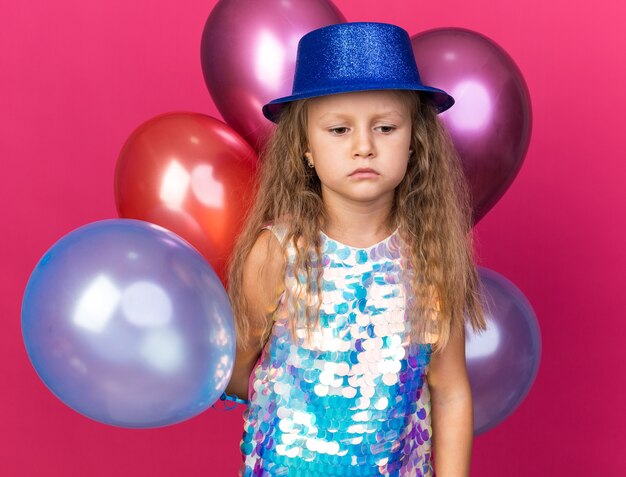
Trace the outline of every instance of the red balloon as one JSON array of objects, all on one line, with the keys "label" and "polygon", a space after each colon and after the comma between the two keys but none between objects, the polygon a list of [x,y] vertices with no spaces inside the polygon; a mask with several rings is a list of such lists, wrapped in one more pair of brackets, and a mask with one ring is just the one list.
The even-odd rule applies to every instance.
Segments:
[{"label": "red balloon", "polygon": [[256,163],[256,153],[231,127],[216,119],[197,113],[169,113],[152,118],[135,130],[122,148],[115,171],[115,198],[120,217],[138,219],[154,223],[169,229],[188,241],[206,258],[223,281],[225,277],[225,265],[241,227],[242,218],[250,206]]},{"label": "red balloon", "polygon": [[441,28],[423,32],[412,37],[413,49],[422,80],[427,84],[442,88],[455,98],[455,105],[440,116],[452,138],[463,164],[464,171],[470,185],[473,201],[474,223],[478,222],[502,196],[513,181],[521,166],[529,145],[532,119],[530,97],[526,84],[520,71],[510,56],[498,45],[487,37],[473,31],[459,28]]},{"label": "red balloon", "polygon": [[201,57],[203,73],[207,87],[224,120],[236,130],[258,150],[262,148],[268,137],[275,126],[262,115],[261,107],[271,100],[291,94],[298,40],[311,30],[332,24],[345,22],[345,18],[331,0],[222,0],[215,5],[206,22],[201,41]]}]

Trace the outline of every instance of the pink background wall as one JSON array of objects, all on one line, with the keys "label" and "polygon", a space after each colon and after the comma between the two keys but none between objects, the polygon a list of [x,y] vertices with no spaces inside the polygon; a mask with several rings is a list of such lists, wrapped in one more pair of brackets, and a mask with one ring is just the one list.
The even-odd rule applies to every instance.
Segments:
[{"label": "pink background wall", "polygon": [[[444,0],[433,2],[402,0],[382,2],[335,0],[347,19],[395,22],[412,33],[436,27],[459,26],[485,34],[509,52],[523,72],[532,97],[534,116],[533,136],[524,166],[511,188],[477,228],[481,264],[504,275],[522,290],[537,312],[543,336],[542,362],[535,385],[521,407],[499,427],[475,439],[473,476],[582,475],[624,476],[626,439],[625,324],[626,215],[625,140],[622,111],[626,110],[624,21],[626,8],[620,0],[586,2],[567,0],[512,2]],[[92,422],[67,408],[44,387],[27,359],[20,332],[21,296],[30,272],[46,249],[64,234],[86,223],[116,216],[113,195],[113,170],[120,148],[135,126],[160,113],[183,109],[219,116],[204,86],[199,59],[200,35],[215,0],[154,0],[30,1],[4,0],[0,16],[0,104],[1,216],[0,279],[2,323],[0,358],[2,389],[0,396],[0,476],[105,476],[234,475],[239,463],[238,443],[241,430],[241,410],[223,414],[213,410],[182,424],[156,430],[123,430]]]}]

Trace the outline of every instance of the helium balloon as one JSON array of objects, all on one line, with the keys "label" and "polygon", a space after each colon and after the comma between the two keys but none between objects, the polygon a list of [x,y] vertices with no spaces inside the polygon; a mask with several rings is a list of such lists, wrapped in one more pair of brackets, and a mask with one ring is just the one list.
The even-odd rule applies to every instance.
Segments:
[{"label": "helium balloon", "polygon": [[234,323],[227,295],[217,276],[199,253],[178,236],[156,225],[130,219],[112,219],[93,223],[77,229],[63,237],[49,249],[34,269],[26,287],[22,308],[22,333],[28,355],[39,377],[60,400],[76,411],[101,423],[128,428],[151,428],[174,424],[189,419],[210,407],[224,391],[232,373],[235,349]]},{"label": "helium balloon", "polygon": [[242,225],[242,221],[251,203],[256,162],[256,153],[232,128],[217,119],[197,113],[170,113],[158,116],[146,122],[133,132],[123,147],[118,160],[115,175],[115,197],[120,217],[138,219],[158,224],[179,235],[199,250],[221,278],[225,279],[225,266]]},{"label": "helium balloon", "polygon": [[455,105],[440,116],[452,139],[463,164],[464,171],[469,183],[473,199],[474,223],[478,222],[502,196],[513,181],[521,166],[529,145],[532,117],[529,93],[521,72],[509,55],[492,40],[476,32],[459,28],[441,28],[423,32],[412,37],[413,49],[422,79],[427,84],[442,88],[455,98]]},{"label": "helium balloon", "polygon": [[466,363],[473,395],[474,411],[474,431],[476,435],[486,432],[499,424],[511,414],[523,401],[533,384],[539,367],[541,351],[541,339],[539,327],[532,307],[519,289],[507,279],[493,271],[482,267],[477,267],[483,288],[482,298],[486,313],[487,330],[478,335],[469,328],[466,332]]},{"label": "helium balloon", "polygon": [[330,0],[221,0],[215,5],[206,22],[201,41],[201,61],[206,84],[215,104],[225,120],[259,151],[262,147],[273,125],[262,115],[261,107],[273,99],[291,94],[297,46],[299,39],[311,30],[328,25],[345,22],[345,18]]}]

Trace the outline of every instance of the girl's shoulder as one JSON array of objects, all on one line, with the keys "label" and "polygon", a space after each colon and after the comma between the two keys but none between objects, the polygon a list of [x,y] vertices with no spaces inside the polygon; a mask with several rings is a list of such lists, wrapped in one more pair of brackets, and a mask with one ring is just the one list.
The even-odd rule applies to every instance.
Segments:
[{"label": "girl's shoulder", "polygon": [[280,225],[272,224],[266,224],[261,229],[246,260],[246,266],[257,268],[274,268],[280,265],[284,265],[284,257],[282,245],[282,241],[286,233]]},{"label": "girl's shoulder", "polygon": [[280,244],[283,244],[286,236],[288,232],[288,226],[283,222],[268,222],[262,226],[261,231],[270,231],[274,236]]}]

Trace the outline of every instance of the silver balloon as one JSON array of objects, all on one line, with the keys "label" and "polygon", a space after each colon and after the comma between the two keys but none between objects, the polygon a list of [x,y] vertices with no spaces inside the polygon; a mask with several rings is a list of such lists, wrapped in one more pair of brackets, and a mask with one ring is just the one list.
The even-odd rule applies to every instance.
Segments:
[{"label": "silver balloon", "polygon": [[39,376],[55,395],[74,410],[102,423],[131,428],[157,427],[177,423],[192,417],[207,409],[219,398],[231,376],[235,350],[234,324],[227,296],[217,276],[199,253],[178,236],[158,226],[137,220],[117,219],[93,223],[75,230],[54,244],[37,265],[30,278],[24,295],[22,313],[22,332],[28,355]]},{"label": "silver balloon", "polygon": [[531,388],[539,367],[541,352],[541,337],[539,327],[531,305],[519,289],[502,275],[483,267],[477,267],[483,288],[482,300],[486,311],[487,330],[481,334],[476,334],[468,329],[466,336],[466,362],[473,395],[474,407],[474,433],[478,435],[487,431],[499,424],[511,414],[523,401]]}]

